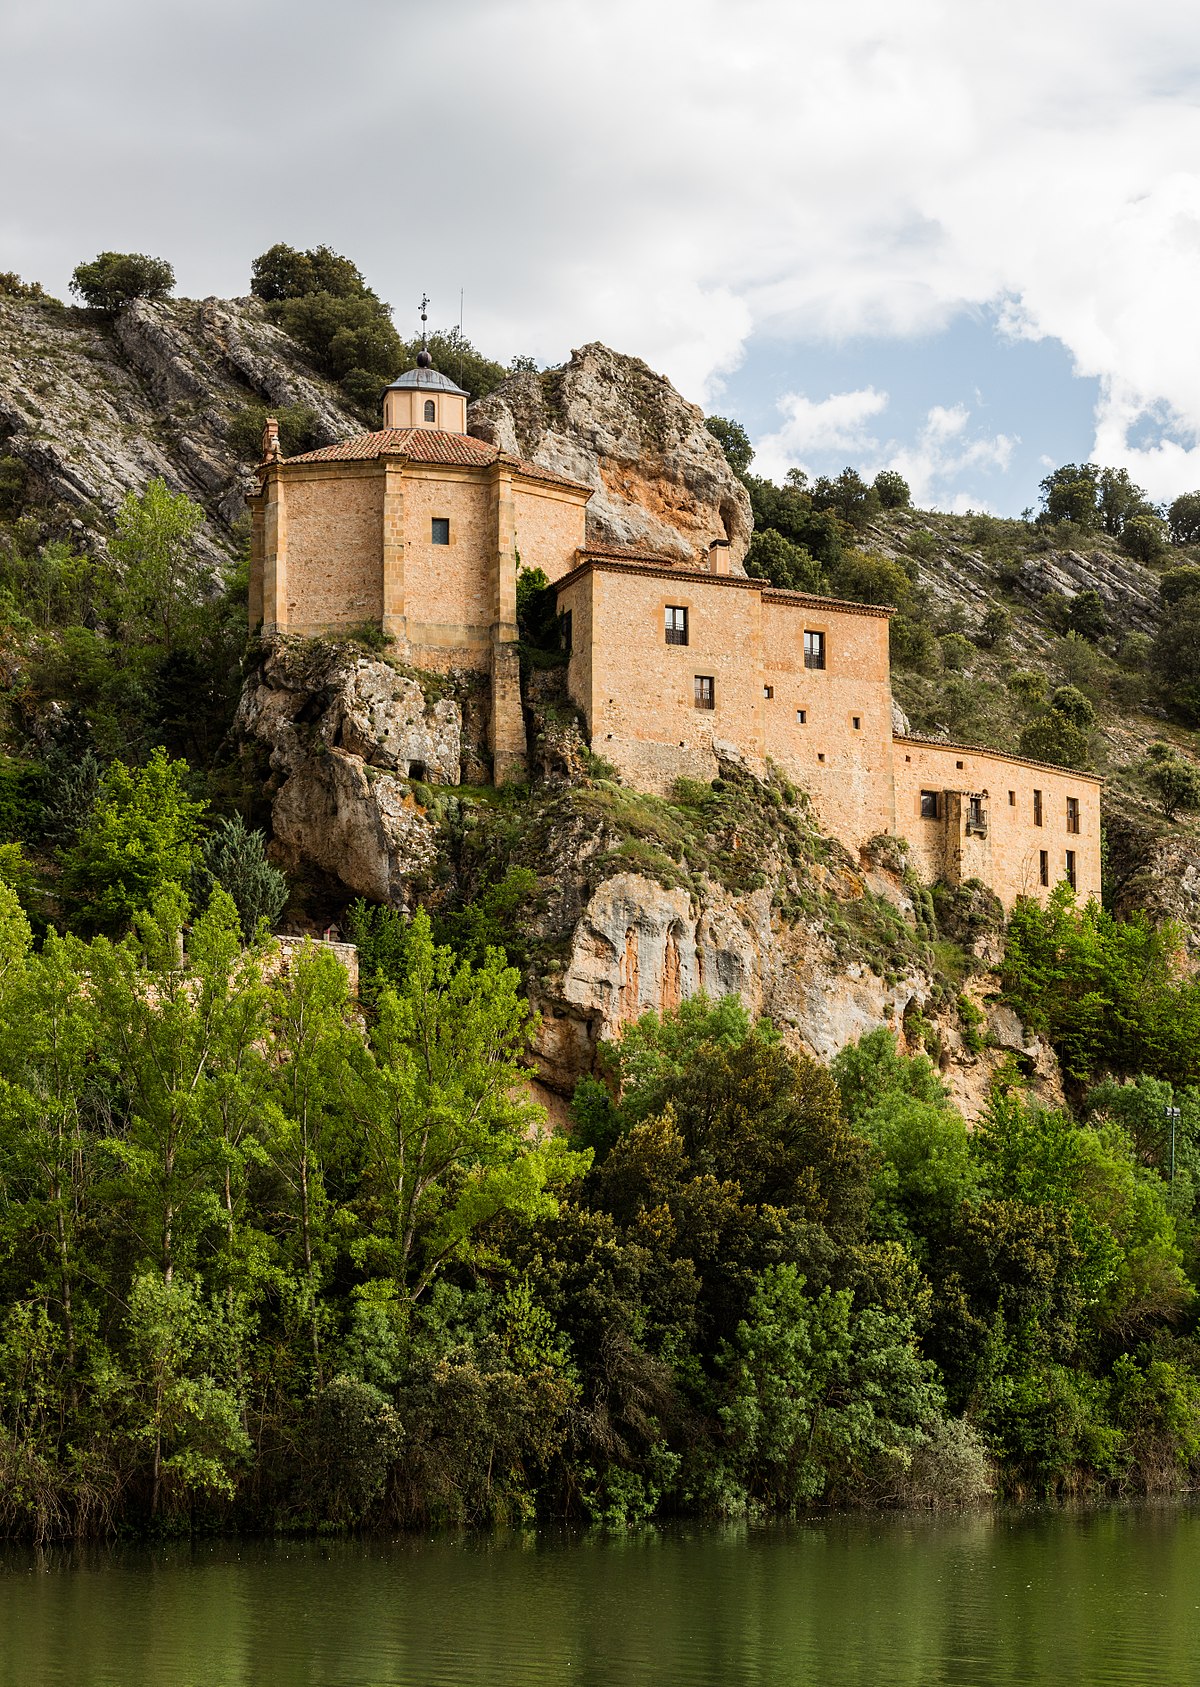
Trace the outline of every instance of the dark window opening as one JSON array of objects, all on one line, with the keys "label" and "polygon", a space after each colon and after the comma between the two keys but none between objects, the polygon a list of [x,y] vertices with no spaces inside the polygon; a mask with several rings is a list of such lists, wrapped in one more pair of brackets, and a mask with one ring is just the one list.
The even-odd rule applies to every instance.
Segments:
[{"label": "dark window opening", "polygon": [[686,646],[688,642],[688,612],[686,607],[665,606],[665,642],[670,645]]},{"label": "dark window opening", "polygon": [[852,717],[852,725],[854,730],[861,730],[861,717],[856,715]]},{"label": "dark window opening", "polygon": [[710,676],[698,676],[694,679],[694,706],[698,709],[713,710],[715,705],[714,679]]},{"label": "dark window opening", "polygon": [[959,760],[955,763],[956,769],[960,770],[963,769],[964,765],[963,761]]},{"label": "dark window opening", "polygon": [[1016,806],[1016,792],[1011,790],[1008,793],[1008,798],[1009,806]]},{"label": "dark window opening", "polygon": [[824,763],[826,758],[824,752],[818,752],[817,759],[819,763]]},{"label": "dark window opening", "polygon": [[572,634],[572,610],[566,610],[560,614],[560,628],[561,648],[569,654],[573,649]]},{"label": "dark window opening", "polygon": [[764,685],[763,690],[764,699],[773,699],[774,693],[772,685]]},{"label": "dark window opening", "polygon": [[1042,826],[1043,822],[1042,792],[1036,788],[1033,792],[1033,822],[1035,826]]},{"label": "dark window opening", "polygon": [[427,399],[424,404],[424,408],[423,413],[425,422],[433,422],[436,418],[435,400]]},{"label": "dark window opening", "polygon": [[1067,820],[1067,833],[1079,833],[1080,829],[1079,800],[1069,796],[1066,800]]},{"label": "dark window opening", "polygon": [[982,795],[972,795],[968,798],[966,828],[968,834],[987,835],[987,812],[984,806]]},{"label": "dark window opening", "polygon": [[809,669],[824,669],[826,665],[825,636],[821,631],[805,631],[803,637],[804,657],[805,667]]},{"label": "dark window opening", "polygon": [[434,516],[431,527],[431,542],[435,545],[450,545],[450,519],[445,517],[439,518]]},{"label": "dark window opening", "polygon": [[937,791],[922,790],[920,794],[920,814],[922,818],[937,819],[939,810],[938,795]]},{"label": "dark window opening", "polygon": [[1049,885],[1049,856],[1047,851],[1043,850],[1039,852],[1039,882],[1041,886],[1045,887]]},{"label": "dark window opening", "polygon": [[1074,851],[1066,851],[1065,862],[1065,876],[1068,884],[1073,891],[1076,887],[1076,855]]},{"label": "dark window opening", "polygon": [[798,724],[806,724],[806,710],[802,708],[796,709],[796,719]]}]

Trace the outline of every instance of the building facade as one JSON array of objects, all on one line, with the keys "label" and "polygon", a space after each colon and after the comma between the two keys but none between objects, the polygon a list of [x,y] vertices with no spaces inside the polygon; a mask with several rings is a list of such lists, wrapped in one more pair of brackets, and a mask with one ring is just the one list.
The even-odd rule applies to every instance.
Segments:
[{"label": "building facade", "polygon": [[252,509],[250,620],[265,635],[338,633],[366,624],[384,630],[399,658],[426,670],[473,669],[490,677],[490,740],[497,782],[523,773],[527,753],[517,648],[517,567],[541,568],[555,589],[568,657],[567,684],[595,749],[638,789],[665,794],[678,776],[712,779],[725,752],[764,772],[772,763],[809,794],[821,826],[855,853],[880,833],[902,836],[922,877],[956,884],[978,877],[1010,908],[1021,894],[1043,898],[1064,879],[1084,898],[1100,895],[1100,779],[976,747],[931,742],[894,733],[888,640],[889,609],[778,590],[730,571],[727,550],[718,543],[689,565],[654,555],[586,546],[588,487],[466,435],[466,395],[425,363],[402,376],[385,394],[385,429],[284,460],[269,421]]}]

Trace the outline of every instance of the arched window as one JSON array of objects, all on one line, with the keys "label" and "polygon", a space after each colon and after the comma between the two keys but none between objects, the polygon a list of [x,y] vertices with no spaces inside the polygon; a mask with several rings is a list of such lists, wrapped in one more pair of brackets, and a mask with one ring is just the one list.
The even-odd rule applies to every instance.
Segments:
[{"label": "arched window", "polygon": [[431,399],[427,399],[424,404],[424,422],[429,423],[435,421],[436,417],[436,413],[435,402]]}]

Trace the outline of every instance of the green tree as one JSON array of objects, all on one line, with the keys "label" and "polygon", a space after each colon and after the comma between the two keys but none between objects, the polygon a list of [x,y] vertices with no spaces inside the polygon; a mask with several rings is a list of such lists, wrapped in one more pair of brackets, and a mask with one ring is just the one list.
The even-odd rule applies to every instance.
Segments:
[{"label": "green tree", "polygon": [[1190,565],[1164,571],[1159,580],[1159,596],[1163,609],[1167,609],[1190,597],[1200,596],[1200,567]]},{"label": "green tree", "polygon": [[526,1080],[520,1057],[528,1034],[529,1010],[519,993],[519,974],[492,951],[478,969],[434,945],[428,917],[419,910],[409,927],[403,984],[382,991],[350,1104],[363,1134],[367,1181],[383,1217],[366,1254],[419,1299],[452,1259],[463,1257],[504,1213],[518,1213],[529,1219],[556,1211],[555,1190],[579,1175],[588,1160],[544,1132],[541,1110],[520,1096]]},{"label": "green tree", "polygon": [[1195,811],[1200,809],[1200,767],[1193,761],[1185,759],[1163,741],[1156,741],[1149,746],[1144,766],[1143,777],[1157,795],[1165,817],[1172,821],[1180,810]]},{"label": "green tree", "polygon": [[878,498],[881,508],[894,509],[908,508],[911,503],[911,491],[908,483],[897,470],[883,470],[877,474],[872,484],[872,488]]},{"label": "green tree", "polygon": [[1144,490],[1133,483],[1125,469],[1106,467],[1100,470],[1097,486],[1097,502],[1102,525],[1106,534],[1115,537],[1124,535],[1131,520],[1154,514]]},{"label": "green tree", "polygon": [[765,580],[777,588],[818,593],[822,591],[824,583],[819,565],[803,545],[796,544],[774,529],[768,528],[752,534],[745,561],[746,573],[752,577]]},{"label": "green tree", "polygon": [[1040,482],[1043,511],[1039,519],[1044,525],[1066,521],[1088,530],[1095,530],[1100,524],[1098,501],[1100,472],[1096,464],[1086,463],[1081,465],[1067,464],[1053,471]]},{"label": "green tree", "polygon": [[135,913],[150,907],[166,887],[189,884],[200,859],[200,824],[208,804],[192,800],[187,793],[188,764],[171,760],[158,748],[144,768],[132,769],[115,760],[102,776],[95,805],[81,827],[77,842],[64,858],[64,883],[81,909],[83,924],[110,933],[125,928]]},{"label": "green tree", "polygon": [[74,271],[70,285],[71,291],[95,309],[114,314],[130,302],[140,299],[159,299],[167,296],[175,286],[174,270],[168,262],[144,254],[104,252],[91,261],[79,264]]},{"label": "green tree", "polygon": [[1107,611],[1103,600],[1095,590],[1087,589],[1076,594],[1070,602],[1066,617],[1067,630],[1095,644],[1110,630]]},{"label": "green tree", "polygon": [[812,489],[812,503],[816,510],[831,510],[850,528],[860,532],[877,512],[880,506],[879,494],[849,465],[836,477],[819,477]]},{"label": "green tree", "polygon": [[1180,495],[1169,506],[1167,520],[1171,542],[1176,545],[1190,545],[1200,540],[1200,490]]},{"label": "green tree", "polygon": [[194,624],[194,609],[205,594],[207,571],[193,540],[205,520],[202,508],[182,493],[172,493],[163,480],[154,478],[141,494],[127,493],[120,508],[109,549],[121,572],[116,613],[121,623],[133,636],[151,640],[169,657],[185,629]]},{"label": "green tree", "polygon": [[286,876],[266,860],[264,834],[258,830],[249,830],[239,814],[219,822],[202,846],[202,863],[199,900],[206,902],[214,885],[218,885],[229,894],[237,910],[244,939],[250,942],[262,921],[268,929],[274,926],[287,903],[289,892]]},{"label": "green tree", "polygon": [[1124,523],[1121,535],[1121,546],[1129,555],[1146,564],[1153,565],[1163,557],[1167,549],[1169,535],[1167,525],[1154,510],[1144,510],[1129,517]]},{"label": "green tree", "polygon": [[754,457],[753,448],[745,428],[737,421],[718,416],[711,416],[705,419],[705,427],[718,442],[734,474],[741,478],[747,474]]}]

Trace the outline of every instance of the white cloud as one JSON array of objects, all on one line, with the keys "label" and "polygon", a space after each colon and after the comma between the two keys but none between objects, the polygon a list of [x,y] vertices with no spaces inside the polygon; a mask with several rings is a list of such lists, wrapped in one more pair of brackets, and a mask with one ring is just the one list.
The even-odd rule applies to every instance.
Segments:
[{"label": "white cloud", "polygon": [[203,14],[151,0],[9,0],[0,15],[6,81],[0,147],[23,164],[7,176],[3,262],[64,291],[72,264],[104,247],[159,251],[174,260],[184,292],[244,290],[250,258],[273,240],[326,241],[354,255],[409,329],[422,288],[434,295],[436,319],[451,320],[465,285],[467,331],[484,347],[554,359],[593,336],[641,354],[698,400],[711,396],[755,330],[783,337],[933,333],[963,307],[999,306],[1007,333],[1062,340],[1080,371],[1106,382],[1096,449],[1158,487],[1200,480],[1194,445],[1138,450],[1129,433],[1148,406],[1164,401],[1186,430],[1200,427],[1200,341],[1187,330],[1200,286],[1200,66],[1194,8],[1177,0],[973,0],[863,0],[838,8],[807,0],[606,0],[447,0],[437,8],[390,0],[343,0],[336,20],[315,0],[262,0],[251,21],[236,0],[210,0]]},{"label": "white cloud", "polygon": [[799,465],[809,453],[835,451],[860,454],[877,450],[877,443],[866,425],[886,409],[889,395],[871,388],[828,395],[824,400],[815,401],[800,393],[786,393],[777,404],[785,420],[779,430],[758,440],[755,447],[755,472],[773,479],[782,479],[788,468]]},{"label": "white cloud", "polygon": [[754,472],[780,482],[790,468],[799,468],[812,477],[814,453],[828,462],[830,453],[845,453],[869,480],[883,468],[898,470],[908,481],[916,506],[959,510],[981,507],[979,495],[954,484],[964,477],[1007,470],[1017,441],[1007,434],[970,433],[971,413],[964,405],[930,407],[913,441],[881,440],[869,424],[883,417],[889,405],[888,395],[871,388],[832,394],[820,401],[790,392],[778,402],[785,419],[780,429],[755,441]]}]

